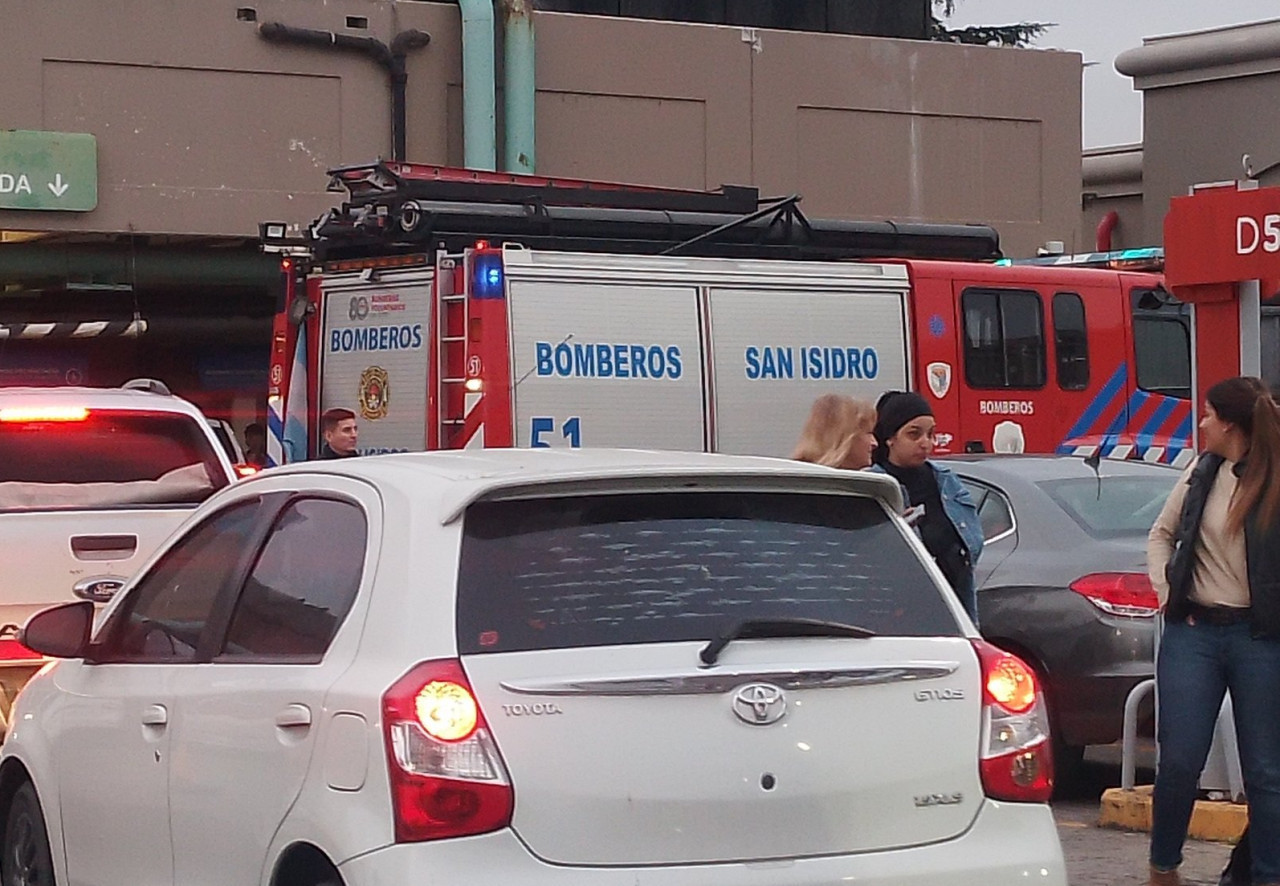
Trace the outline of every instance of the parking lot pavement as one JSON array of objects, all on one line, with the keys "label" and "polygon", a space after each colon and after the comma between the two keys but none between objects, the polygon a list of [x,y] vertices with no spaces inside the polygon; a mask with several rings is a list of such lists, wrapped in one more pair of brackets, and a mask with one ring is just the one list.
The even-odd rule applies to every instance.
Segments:
[{"label": "parking lot pavement", "polygon": [[[1120,785],[1119,755],[1115,748],[1090,749],[1083,776],[1064,799],[1054,801],[1053,808],[1066,861],[1069,886],[1144,886],[1147,882],[1147,856],[1149,835],[1145,832],[1128,832],[1098,826],[1099,799],[1104,789]],[[1183,877],[1188,886],[1215,886],[1232,848],[1227,844],[1189,840],[1184,850]],[[1150,783],[1154,772],[1148,768],[1139,768],[1137,783]],[[1149,754],[1139,762],[1152,759]]]},{"label": "parking lot pavement", "polygon": [[[1097,826],[1098,806],[1096,801],[1071,800],[1054,803],[1054,811],[1067,865],[1069,886],[1145,886],[1147,879],[1148,834],[1144,832],[1127,832]],[[1229,854],[1230,845],[1192,840],[1185,845],[1182,872],[1187,886],[1215,886]]]}]

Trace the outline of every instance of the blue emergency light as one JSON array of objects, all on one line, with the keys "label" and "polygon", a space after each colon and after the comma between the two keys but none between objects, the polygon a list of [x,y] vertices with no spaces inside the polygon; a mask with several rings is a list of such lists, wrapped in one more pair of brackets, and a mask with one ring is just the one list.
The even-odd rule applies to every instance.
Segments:
[{"label": "blue emergency light", "polygon": [[472,255],[472,293],[474,298],[501,298],[505,295],[503,289],[504,277],[502,255],[498,252],[478,252]]}]

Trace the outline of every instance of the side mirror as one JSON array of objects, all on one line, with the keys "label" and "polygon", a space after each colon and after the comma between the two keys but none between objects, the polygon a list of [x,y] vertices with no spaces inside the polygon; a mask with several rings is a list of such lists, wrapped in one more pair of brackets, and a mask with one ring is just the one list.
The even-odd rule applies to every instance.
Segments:
[{"label": "side mirror", "polygon": [[95,610],[94,604],[88,601],[75,601],[45,609],[30,617],[18,633],[18,641],[29,649],[50,657],[71,659],[83,657],[88,647]]}]

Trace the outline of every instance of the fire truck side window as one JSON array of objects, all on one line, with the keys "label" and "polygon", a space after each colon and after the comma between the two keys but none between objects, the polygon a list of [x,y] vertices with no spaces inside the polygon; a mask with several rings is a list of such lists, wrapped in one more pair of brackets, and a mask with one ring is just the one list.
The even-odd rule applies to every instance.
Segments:
[{"label": "fire truck side window", "polygon": [[1136,290],[1132,292],[1134,352],[1137,385],[1140,390],[1189,400],[1191,394],[1191,364],[1188,307],[1178,302],[1162,290]]},{"label": "fire truck side window", "polygon": [[973,388],[1010,388],[1031,389],[1043,387],[1046,377],[1046,353],[1042,304],[1039,294],[1031,291],[969,288],[962,293],[962,309],[964,320],[965,371],[967,383]]},{"label": "fire truck side window", "polygon": [[1084,304],[1079,294],[1071,292],[1059,292],[1054,295],[1052,307],[1058,386],[1064,390],[1084,390],[1089,386],[1089,365],[1088,342]]}]

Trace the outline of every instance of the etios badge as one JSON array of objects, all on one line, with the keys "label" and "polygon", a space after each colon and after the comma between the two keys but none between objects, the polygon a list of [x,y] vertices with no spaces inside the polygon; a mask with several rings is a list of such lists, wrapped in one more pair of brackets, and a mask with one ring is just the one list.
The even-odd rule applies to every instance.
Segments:
[{"label": "etios badge", "polygon": [[784,691],[778,686],[767,683],[750,683],[739,688],[733,696],[732,705],[735,715],[746,724],[760,726],[769,725],[778,721],[785,715],[787,705]]}]

